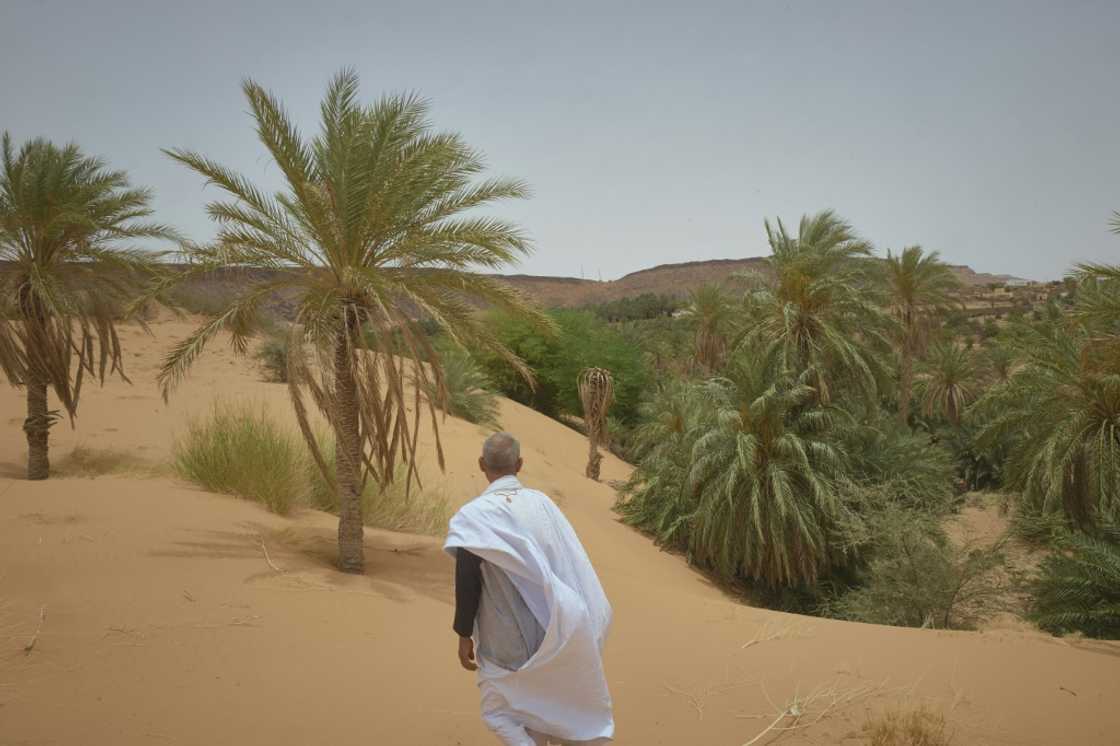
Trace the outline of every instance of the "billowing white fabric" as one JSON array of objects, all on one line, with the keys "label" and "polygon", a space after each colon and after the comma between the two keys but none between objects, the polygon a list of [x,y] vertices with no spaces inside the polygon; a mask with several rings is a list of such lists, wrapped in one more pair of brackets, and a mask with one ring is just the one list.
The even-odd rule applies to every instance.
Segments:
[{"label": "billowing white fabric", "polygon": [[555,504],[544,494],[524,487],[512,476],[494,481],[482,495],[468,503],[453,516],[444,549],[453,555],[461,547],[505,571],[546,633],[539,648],[520,669],[511,671],[478,656],[483,719],[507,744],[534,743],[525,734],[526,728],[564,740],[581,741],[612,737],[614,728],[611,701],[600,658],[611,621],[611,609],[599,581],[573,528]]}]

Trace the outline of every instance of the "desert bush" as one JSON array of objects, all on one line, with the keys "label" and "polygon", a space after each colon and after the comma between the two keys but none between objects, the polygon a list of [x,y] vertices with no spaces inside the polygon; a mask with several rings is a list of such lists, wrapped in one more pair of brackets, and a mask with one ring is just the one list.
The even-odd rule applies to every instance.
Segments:
[{"label": "desert bush", "polygon": [[280,335],[274,335],[266,339],[261,345],[257,352],[256,357],[260,364],[265,380],[270,382],[283,383],[288,382],[288,340],[286,336]]},{"label": "desert bush", "polygon": [[[497,396],[493,392],[494,385],[481,367],[467,350],[449,343],[436,344],[442,364],[446,394],[446,411],[453,416],[493,429],[499,429],[498,413],[499,409]],[[438,402],[435,383],[431,379],[420,382],[425,393],[431,399]]]},{"label": "desert bush", "polygon": [[60,477],[88,478],[116,474],[124,474],[144,476],[157,476],[161,468],[138,458],[131,451],[109,448],[91,448],[79,445],[74,447],[71,452],[62,458],[55,469],[55,474]]},{"label": "desert bush", "polygon": [[855,424],[837,429],[834,439],[838,450],[845,456],[847,477],[862,486],[882,485],[887,490],[889,502],[925,508],[940,506],[952,495],[954,471],[952,458],[948,450],[938,443],[931,442],[930,435],[901,426],[891,418],[884,415],[872,422]]},{"label": "desert bush", "polygon": [[939,526],[940,516],[917,510],[888,507],[867,517],[868,538],[866,551],[870,558],[863,573],[862,585],[825,604],[822,611],[828,615],[849,620],[898,626],[956,629],[970,629],[1000,609],[1005,589],[999,569],[1005,565],[1000,545],[987,548],[955,547]]},{"label": "desert bush", "polygon": [[1059,635],[1076,631],[1090,637],[1115,639],[1120,637],[1120,529],[1108,525],[1096,535],[1070,534],[1060,543],[1059,550],[1046,558],[1032,587],[1033,600],[1030,615],[1042,628]]},{"label": "desert bush", "polygon": [[191,420],[185,433],[173,445],[173,466],[178,475],[210,491],[230,494],[263,503],[273,512],[284,514],[299,502],[304,491],[303,450],[293,436],[276,424],[267,414],[263,407],[227,402],[215,405],[208,418]]},{"label": "desert bush", "polygon": [[605,368],[613,374],[615,395],[612,413],[625,423],[636,422],[640,403],[649,381],[649,373],[642,353],[619,331],[587,311],[558,310],[550,313],[557,326],[556,334],[546,333],[523,318],[507,313],[491,312],[486,323],[501,342],[529,365],[536,377],[536,387],[531,386],[510,367],[504,358],[488,353],[480,353],[476,359],[501,393],[550,417],[566,414],[580,416],[582,412],[576,381],[581,370],[592,367]]},{"label": "desert bush", "polygon": [[869,746],[951,746],[953,739],[947,728],[943,715],[923,708],[914,709],[893,709],[868,720],[862,728],[863,734]]},{"label": "desert bush", "polygon": [[[367,481],[361,494],[363,523],[369,526],[389,530],[434,535],[445,533],[451,514],[450,504],[446,496],[437,491],[422,488],[414,482],[410,485],[399,479],[395,479],[382,489],[374,480]],[[336,514],[339,507],[337,491],[331,487],[308,455],[301,459],[303,483],[307,484],[307,501],[310,507]],[[334,473],[336,454],[334,439],[328,435],[318,434],[319,446],[330,472]]]}]

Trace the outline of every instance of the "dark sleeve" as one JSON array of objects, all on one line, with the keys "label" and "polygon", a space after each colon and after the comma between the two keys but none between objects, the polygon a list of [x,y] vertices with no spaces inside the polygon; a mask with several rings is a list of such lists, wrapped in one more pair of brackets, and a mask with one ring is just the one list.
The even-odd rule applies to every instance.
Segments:
[{"label": "dark sleeve", "polygon": [[462,548],[458,548],[456,554],[455,591],[456,607],[453,628],[460,637],[468,637],[472,636],[481,596],[482,587],[481,558]]}]

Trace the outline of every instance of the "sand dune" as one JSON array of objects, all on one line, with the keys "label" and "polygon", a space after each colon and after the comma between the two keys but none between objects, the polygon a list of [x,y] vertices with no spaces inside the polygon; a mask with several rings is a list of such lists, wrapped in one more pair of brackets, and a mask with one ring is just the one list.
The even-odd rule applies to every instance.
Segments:
[{"label": "sand dune", "polygon": [[[333,517],[311,511],[283,519],[253,504],[203,492],[165,477],[68,478],[33,484],[22,480],[22,393],[6,388],[0,399],[0,564],[0,744],[333,744],[492,744],[480,721],[473,677],[458,667],[451,624],[452,567],[433,538],[368,531],[368,575],[344,577],[330,568],[335,526]],[[683,558],[659,551],[646,538],[615,521],[612,489],[582,477],[585,443],[578,434],[512,402],[503,402],[502,422],[524,440],[527,482],[552,494],[572,520],[600,573],[616,613],[606,663],[616,705],[619,744],[742,744],[755,736],[794,695],[831,690],[841,699],[820,723],[781,735],[779,743],[859,743],[859,727],[868,714],[900,700],[923,702],[946,713],[961,744],[1114,744],[1120,740],[1120,713],[1110,705],[1120,688],[1120,644],[1058,641],[1027,630],[969,633],[895,629],[780,614],[739,604],[687,567]],[[290,421],[284,387],[258,382],[253,367],[224,348],[211,349],[168,406],[161,401],[152,380],[162,351],[190,330],[186,321],[158,323],[155,339],[129,327],[124,339],[133,387],[116,381],[84,393],[77,429],[59,425],[52,435],[56,462],[77,446],[118,451],[153,465],[165,460],[176,432],[220,397],[256,400]],[[443,429],[449,469],[440,478],[428,464],[425,471],[460,503],[484,487],[473,465],[484,433],[475,426],[449,419]],[[607,456],[604,479],[624,478],[627,466]],[[44,606],[47,614],[30,655],[22,650],[34,635]]]}]

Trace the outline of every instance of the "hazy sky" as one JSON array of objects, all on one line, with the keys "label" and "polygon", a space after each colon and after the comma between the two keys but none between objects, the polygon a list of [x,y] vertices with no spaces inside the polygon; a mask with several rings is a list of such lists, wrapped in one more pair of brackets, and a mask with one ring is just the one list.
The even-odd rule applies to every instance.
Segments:
[{"label": "hazy sky", "polygon": [[529,202],[498,206],[498,214],[518,220],[534,238],[537,252],[519,267],[522,272],[610,278],[659,263],[766,254],[762,218],[779,216],[793,224],[802,213],[833,207],[882,250],[917,243],[973,268],[1041,279],[1059,277],[1075,260],[1120,260],[1120,238],[1107,232],[1111,211],[1120,208],[1120,2],[610,2],[323,2],[156,2],[0,0],[0,125],[19,140],[38,135],[77,142],[156,190],[159,217],[199,240],[213,234],[202,207],[219,192],[158,152],[161,147],[195,148],[273,189],[280,181],[256,139],[238,83],[248,75],[277,93],[306,132],[316,128],[317,106],[330,76],[345,65],[358,69],[367,101],[384,91],[416,90],[432,101],[436,126],[457,131],[485,153],[494,173],[527,179],[535,193]]}]

